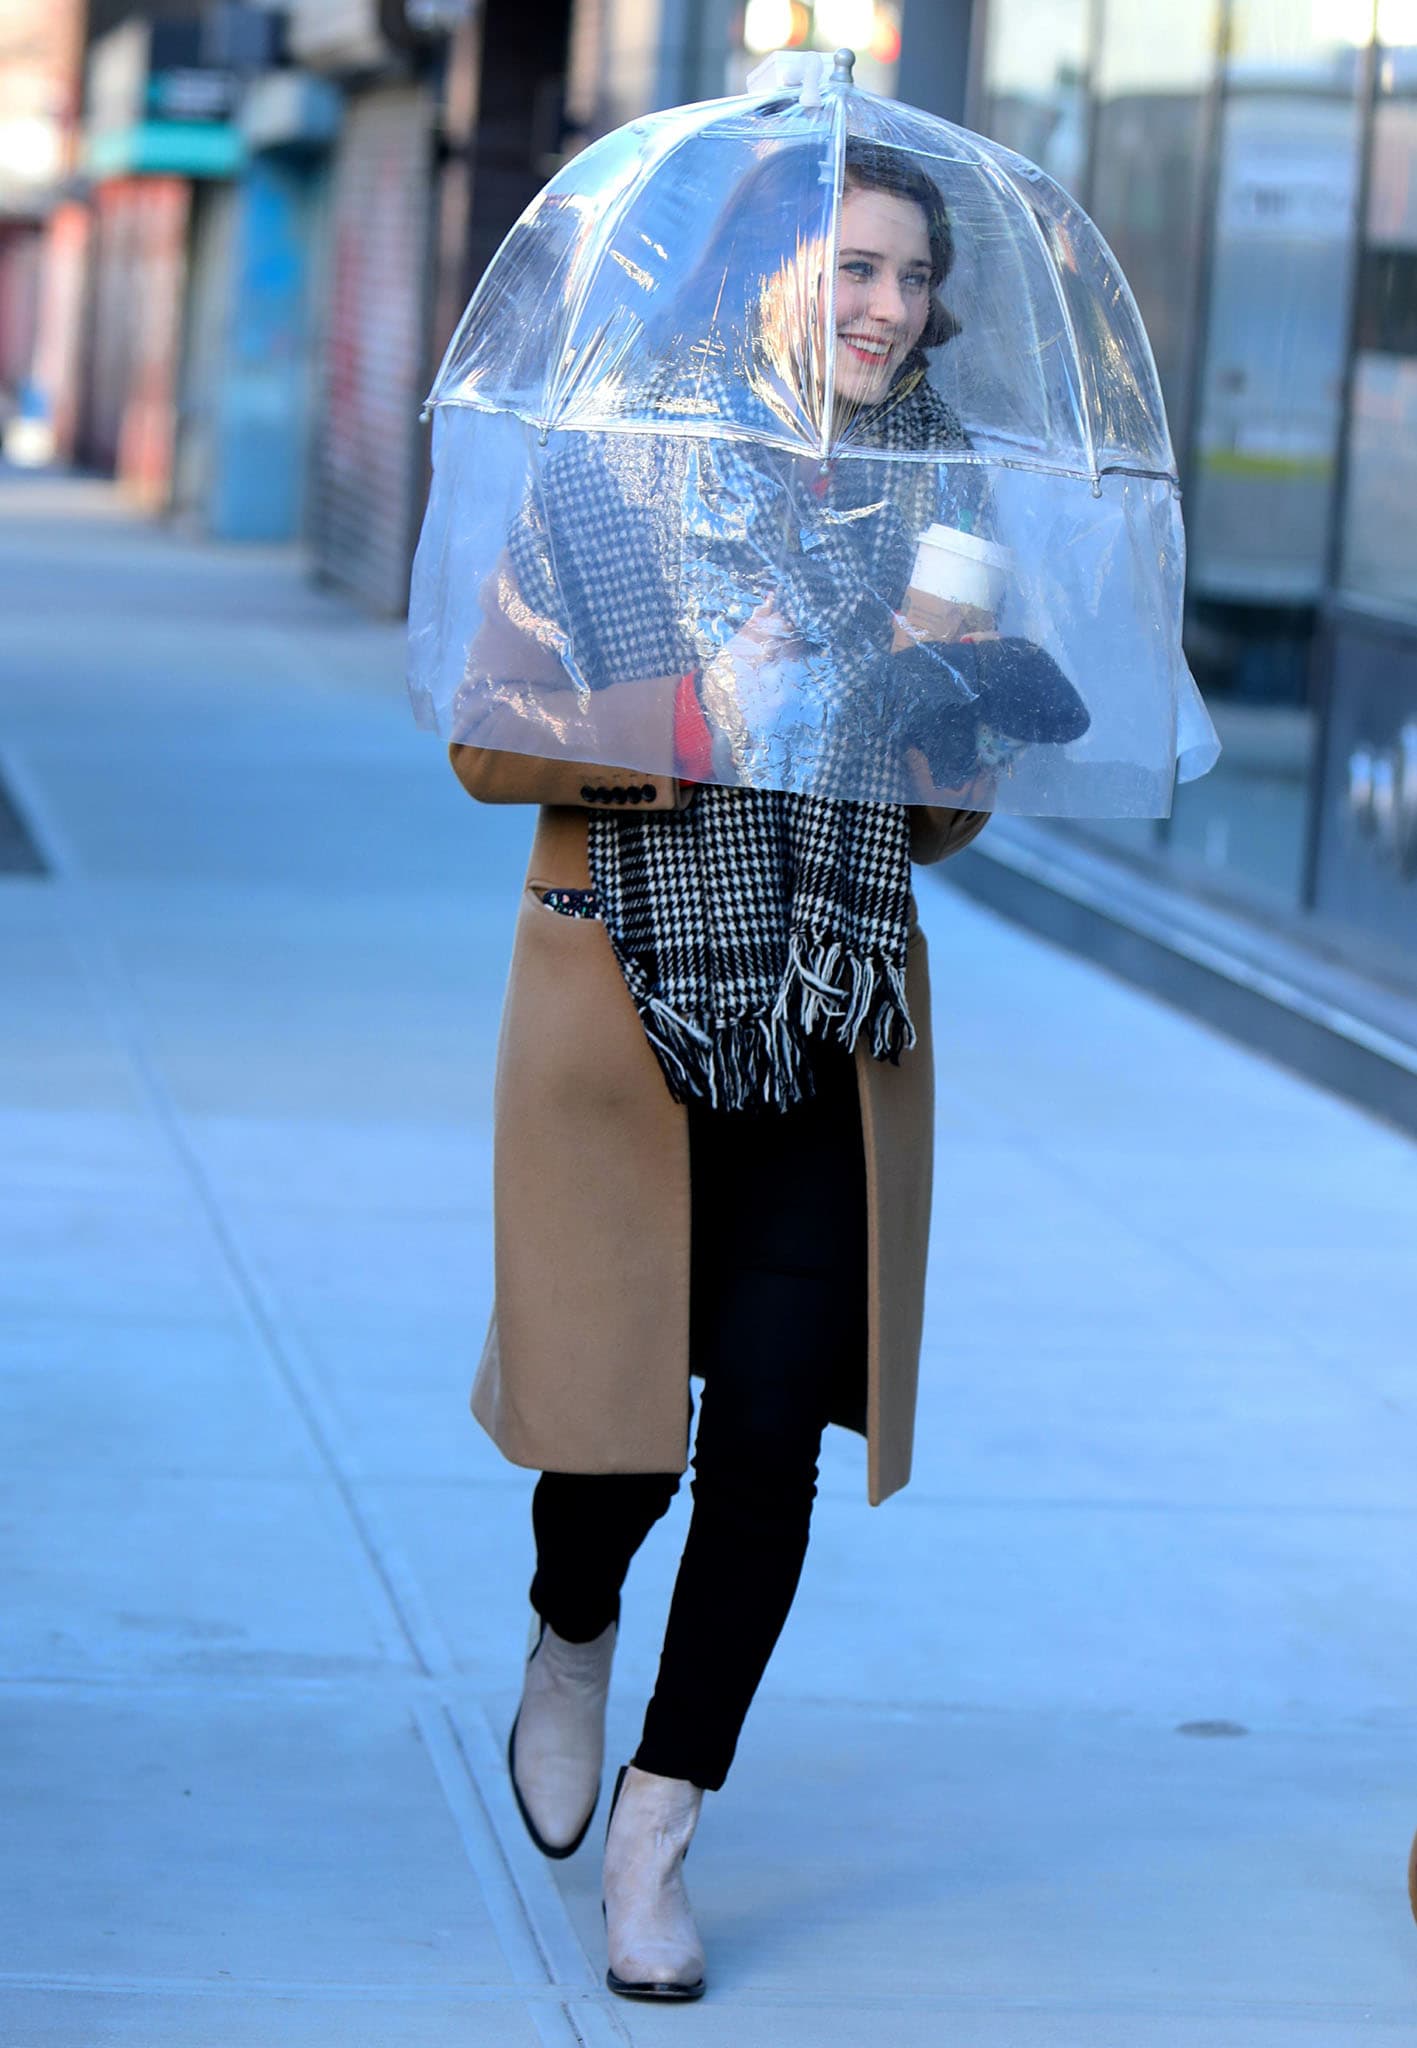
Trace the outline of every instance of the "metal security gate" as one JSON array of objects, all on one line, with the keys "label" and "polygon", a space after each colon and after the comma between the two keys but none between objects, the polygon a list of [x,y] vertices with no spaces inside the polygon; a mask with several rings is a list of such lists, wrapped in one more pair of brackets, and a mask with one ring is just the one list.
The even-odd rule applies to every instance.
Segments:
[{"label": "metal security gate", "polygon": [[396,615],[405,605],[422,470],[419,409],[426,375],[429,247],[433,204],[432,103],[422,88],[401,85],[370,90],[350,100],[335,158],[327,260],[326,318],[310,499],[310,545],[316,570],[353,590],[373,611]]}]

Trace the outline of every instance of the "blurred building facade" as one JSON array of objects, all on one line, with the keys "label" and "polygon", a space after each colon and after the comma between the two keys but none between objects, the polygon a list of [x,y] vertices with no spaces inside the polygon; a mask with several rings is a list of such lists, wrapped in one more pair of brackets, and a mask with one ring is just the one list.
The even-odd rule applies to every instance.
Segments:
[{"label": "blurred building facade", "polygon": [[79,71],[83,26],[82,0],[0,0],[0,431],[21,446],[29,435],[29,445],[40,455],[49,449],[49,427],[34,379],[36,358],[47,347],[46,299],[55,267],[51,225],[71,166],[77,124]]},{"label": "blurred building facade", "polygon": [[[355,590],[374,611],[397,612],[404,600],[420,482],[415,429],[426,370],[428,269],[432,234],[437,85],[428,58],[403,16],[372,4],[331,6],[320,0],[298,0],[286,13],[288,70],[261,81],[248,103],[246,132],[253,145],[249,170],[267,179],[281,176],[302,226],[302,268],[319,310],[304,347],[309,373],[303,422],[308,450],[301,524],[318,572]],[[317,141],[311,117],[322,86],[334,98],[338,112]],[[284,126],[273,108],[282,97],[294,116]]]},{"label": "blurred building facade", "polygon": [[978,16],[969,122],[1033,158],[1076,194],[1109,239],[1136,294],[1155,348],[1186,497],[1189,655],[1226,745],[1216,772],[1179,792],[1171,820],[1091,830],[1140,865],[1287,933],[1406,993],[1417,981],[1417,5],[1400,0],[1224,0],[1215,8],[1137,5],[1131,0],[989,0]]},{"label": "blurred building facade", "polygon": [[984,130],[1039,162],[1079,197],[1118,253],[1153,337],[1185,492],[1190,549],[1187,645],[1227,746],[1221,765],[1161,824],[1057,829],[1056,844],[1083,845],[1196,901],[1223,904],[1406,997],[1417,980],[1417,0],[786,0],[271,0],[0,0],[0,391],[38,417],[61,454],[117,474],[142,499],[231,539],[302,539],[316,569],[383,614],[401,609],[426,480],[427,441],[418,405],[474,282],[523,207],[557,166],[595,135],[652,107],[739,90],[754,62],[783,45],[858,48],[858,80]]}]

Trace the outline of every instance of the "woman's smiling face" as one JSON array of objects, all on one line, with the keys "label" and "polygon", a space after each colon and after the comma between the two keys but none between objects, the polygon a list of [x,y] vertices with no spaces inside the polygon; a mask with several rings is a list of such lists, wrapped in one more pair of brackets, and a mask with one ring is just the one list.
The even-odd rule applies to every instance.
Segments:
[{"label": "woman's smiling face", "polygon": [[847,186],[841,203],[835,315],[836,341],[835,387],[837,399],[855,405],[870,404],[884,396],[904,360],[916,346],[928,320],[931,304],[931,256],[925,212],[913,201],[880,189]]}]

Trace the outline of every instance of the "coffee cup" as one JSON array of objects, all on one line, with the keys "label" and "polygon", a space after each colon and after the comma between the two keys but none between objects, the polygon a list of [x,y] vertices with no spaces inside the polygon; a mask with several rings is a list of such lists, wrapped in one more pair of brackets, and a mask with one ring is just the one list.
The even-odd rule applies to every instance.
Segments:
[{"label": "coffee cup", "polygon": [[919,541],[906,598],[906,618],[929,637],[932,625],[948,622],[964,612],[979,613],[992,622],[1007,586],[1012,560],[1011,550],[973,534],[937,523],[930,526]]}]

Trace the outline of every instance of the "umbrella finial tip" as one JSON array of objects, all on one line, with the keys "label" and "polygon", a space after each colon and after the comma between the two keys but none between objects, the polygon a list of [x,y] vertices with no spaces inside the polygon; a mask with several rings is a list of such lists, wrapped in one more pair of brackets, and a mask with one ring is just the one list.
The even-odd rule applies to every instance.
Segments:
[{"label": "umbrella finial tip", "polygon": [[834,52],[833,67],[830,83],[834,85],[842,84],[851,86],[854,82],[854,67],[856,60],[856,52],[848,47],[841,47]]}]

